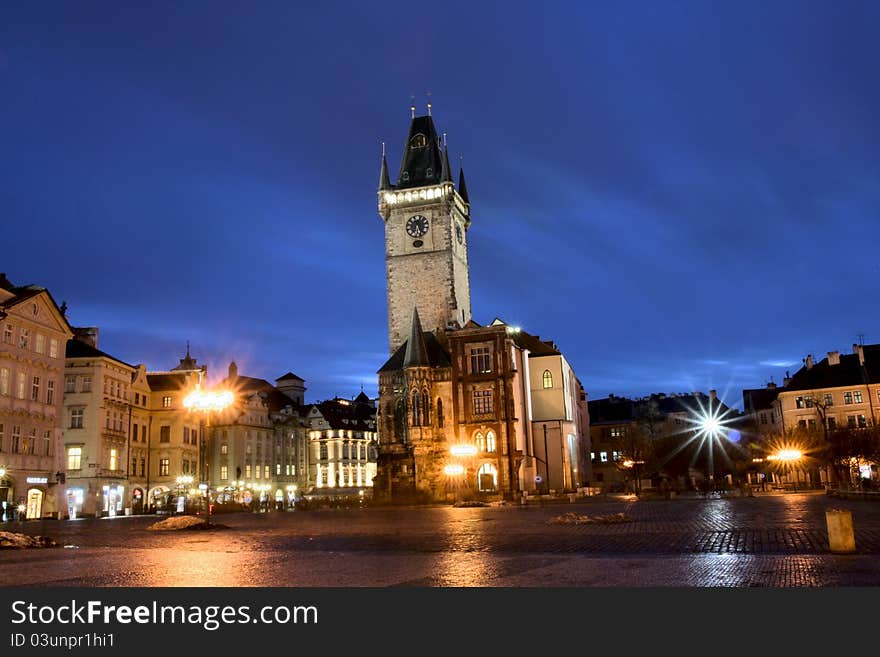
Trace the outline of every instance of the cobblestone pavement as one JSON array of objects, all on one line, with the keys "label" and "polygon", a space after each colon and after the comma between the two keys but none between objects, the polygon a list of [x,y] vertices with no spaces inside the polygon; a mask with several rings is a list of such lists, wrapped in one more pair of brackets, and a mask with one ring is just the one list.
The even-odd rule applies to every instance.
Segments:
[{"label": "cobblestone pavement", "polygon": [[[880,504],[858,500],[839,500],[813,494],[787,494],[745,498],[650,501],[589,499],[577,503],[522,507],[456,508],[444,507],[221,515],[216,518],[229,529],[204,532],[147,532],[156,517],[126,517],[114,519],[9,523],[0,529],[49,535],[70,548],[0,551],[0,584],[15,585],[153,586],[157,585],[376,586],[835,586],[880,585]],[[857,555],[833,555],[828,550],[825,510],[843,507],[853,513]],[[555,524],[550,521],[570,512],[597,518],[623,514],[623,523]]]}]

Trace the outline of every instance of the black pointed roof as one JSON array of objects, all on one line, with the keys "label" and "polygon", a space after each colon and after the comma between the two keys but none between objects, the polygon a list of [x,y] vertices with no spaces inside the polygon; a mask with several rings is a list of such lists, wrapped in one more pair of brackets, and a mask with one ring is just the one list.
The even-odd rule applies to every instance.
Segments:
[{"label": "black pointed roof", "polygon": [[391,186],[387,167],[387,163],[385,154],[383,152],[380,172],[379,187],[379,191],[391,189]]},{"label": "black pointed roof", "polygon": [[441,176],[441,182],[452,182],[452,175],[450,166],[449,161],[449,154],[448,147],[444,147],[443,152],[443,158]]},{"label": "black pointed roof", "polygon": [[458,192],[464,202],[469,204],[469,199],[468,194],[463,167],[461,167],[460,170],[458,189]]},{"label": "black pointed roof", "polygon": [[278,381],[294,380],[303,381],[305,380],[289,371],[287,373],[276,379],[276,383]]},{"label": "black pointed roof", "polygon": [[[438,368],[451,367],[451,359],[449,354],[436,337],[433,332],[428,331],[421,334],[424,342],[428,359],[428,366]],[[404,364],[408,341],[399,347],[380,369],[379,372],[386,372],[399,371],[405,368]]]},{"label": "black pointed roof", "polygon": [[421,367],[430,365],[425,342],[418,312],[416,307],[414,307],[411,323],[411,330],[410,337],[406,344],[406,348],[404,360],[404,367]]},{"label": "black pointed roof", "polygon": [[432,117],[429,115],[412,118],[398,176],[396,188],[403,189],[441,183],[443,163],[442,147]]}]

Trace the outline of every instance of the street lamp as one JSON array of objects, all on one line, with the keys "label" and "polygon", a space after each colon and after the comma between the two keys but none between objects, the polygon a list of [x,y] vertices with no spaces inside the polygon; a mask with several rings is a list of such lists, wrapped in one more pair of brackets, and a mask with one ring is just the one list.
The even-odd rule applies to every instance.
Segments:
[{"label": "street lamp", "polygon": [[465,469],[463,465],[455,463],[449,463],[444,468],[444,474],[453,479],[455,494],[455,501],[459,502],[459,480],[465,474]]},{"label": "street lamp", "polygon": [[640,482],[638,468],[637,466],[645,463],[645,460],[638,460],[626,459],[621,464],[621,466],[628,469],[633,468],[634,486],[634,493],[637,497],[640,493]]},{"label": "street lamp", "polygon": [[200,468],[205,466],[205,481],[206,487],[204,496],[206,505],[206,524],[211,525],[210,470],[207,464],[207,449],[206,430],[210,425],[211,413],[223,411],[234,403],[234,394],[229,390],[203,391],[198,384],[194,390],[183,399],[183,406],[191,411],[199,413],[202,418],[200,448],[204,445],[204,458],[200,459]]},{"label": "street lamp", "polygon": [[[782,463],[784,468],[789,472],[794,470],[796,464],[800,462],[804,455],[801,450],[793,448],[782,448],[775,453],[767,456],[767,461],[774,461]],[[794,490],[797,491],[798,487],[798,482],[799,476],[795,470],[795,475]]]}]

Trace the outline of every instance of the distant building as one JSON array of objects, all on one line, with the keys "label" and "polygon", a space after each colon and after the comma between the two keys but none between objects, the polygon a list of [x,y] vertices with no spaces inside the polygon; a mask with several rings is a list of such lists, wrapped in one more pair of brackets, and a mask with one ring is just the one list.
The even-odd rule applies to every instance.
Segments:
[{"label": "distant building", "polygon": [[73,333],[62,311],[46,289],[35,285],[16,286],[0,273],[0,520],[15,517],[39,518],[58,515],[63,509],[66,496],[63,469],[62,426],[63,413],[62,384],[66,343]]}]

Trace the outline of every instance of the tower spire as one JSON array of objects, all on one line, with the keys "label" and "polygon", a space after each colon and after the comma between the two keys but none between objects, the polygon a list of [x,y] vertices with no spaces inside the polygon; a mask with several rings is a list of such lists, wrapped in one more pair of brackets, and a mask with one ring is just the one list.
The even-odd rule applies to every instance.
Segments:
[{"label": "tower spire", "polygon": [[382,142],[382,157],[380,169],[379,190],[382,191],[391,189],[390,181],[387,166],[385,142]]},{"label": "tower spire", "polygon": [[458,188],[458,192],[462,199],[465,203],[469,204],[469,199],[468,194],[463,167],[463,162],[460,156],[460,171]]},{"label": "tower spire", "polygon": [[426,346],[417,307],[414,306],[411,324],[411,333],[406,348],[404,360],[404,368],[410,367],[429,366],[430,362],[428,358]]},{"label": "tower spire", "polygon": [[450,163],[449,164],[448,146],[446,146],[446,133],[443,133],[443,155],[441,171],[441,182],[452,182],[452,177]]}]

